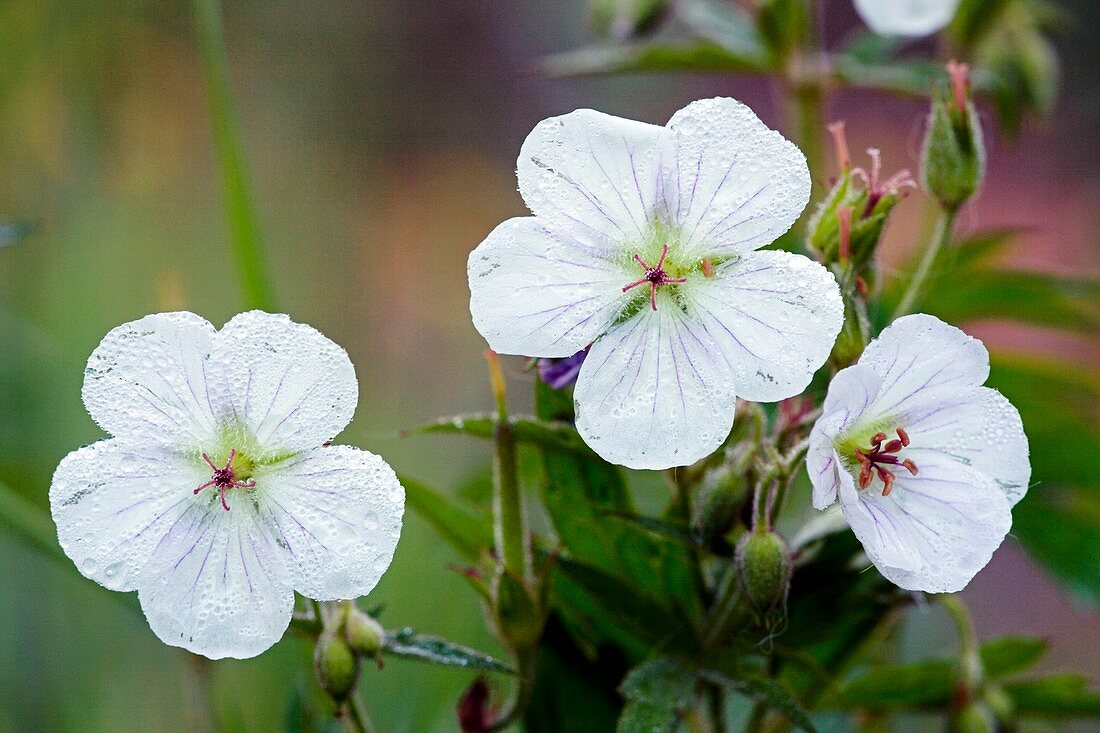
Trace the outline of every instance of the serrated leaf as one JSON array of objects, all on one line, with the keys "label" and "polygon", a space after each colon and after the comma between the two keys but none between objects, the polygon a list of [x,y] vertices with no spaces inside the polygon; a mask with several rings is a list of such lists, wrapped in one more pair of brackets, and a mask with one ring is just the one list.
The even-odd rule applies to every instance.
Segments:
[{"label": "serrated leaf", "polygon": [[443,495],[415,480],[403,476],[399,479],[405,489],[407,506],[428,523],[467,560],[476,560],[483,550],[492,546],[492,530],[487,518],[463,507],[454,499]]},{"label": "serrated leaf", "polygon": [[681,661],[666,657],[659,657],[643,663],[631,670],[619,687],[620,692],[626,699],[662,708],[679,709],[690,703],[695,681],[694,675],[691,669]]},{"label": "serrated leaf", "polygon": [[984,642],[981,646],[980,653],[985,674],[989,677],[996,679],[1010,676],[1029,669],[1041,659],[1047,650],[1048,645],[1046,639],[1010,636]]},{"label": "serrated leaf", "polygon": [[514,674],[514,670],[508,665],[485,653],[451,642],[439,637],[417,633],[409,628],[388,633],[383,650],[383,654],[441,665]]},{"label": "serrated leaf", "polygon": [[674,43],[665,41],[592,47],[554,55],[544,59],[541,65],[544,72],[554,77],[603,75],[623,73],[683,72],[706,73],[736,73],[765,72],[768,66],[768,59],[739,55],[709,39]]},{"label": "serrated leaf", "polygon": [[674,710],[656,707],[638,702],[630,702],[624,708],[616,727],[616,733],[675,733],[679,727],[680,715]]},{"label": "serrated leaf", "polygon": [[1087,678],[1077,674],[1065,673],[1028,681],[1005,684],[1004,690],[1013,699],[1019,715],[1062,718],[1085,717],[1100,717],[1100,693],[1090,690]]}]

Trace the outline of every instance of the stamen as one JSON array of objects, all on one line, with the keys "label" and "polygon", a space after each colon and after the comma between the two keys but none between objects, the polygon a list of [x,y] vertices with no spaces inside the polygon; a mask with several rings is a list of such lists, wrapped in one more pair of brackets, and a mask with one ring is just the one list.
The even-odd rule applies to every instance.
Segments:
[{"label": "stamen", "polygon": [[629,284],[622,288],[622,292],[626,292],[645,283],[650,283],[650,298],[652,310],[656,310],[656,295],[658,287],[662,285],[683,283],[688,280],[684,278],[670,278],[663,268],[669,249],[668,244],[664,244],[657,265],[651,268],[638,254],[634,254],[633,258],[645,271],[645,275],[642,279]]},{"label": "stamen", "polygon": [[227,490],[231,488],[242,488],[247,489],[254,488],[257,483],[253,480],[238,480],[232,468],[233,462],[237,455],[237,451],[233,448],[224,467],[219,468],[206,453],[202,453],[203,460],[210,466],[214,473],[212,478],[195,489],[193,493],[196,495],[206,488],[213,486],[218,487],[220,503],[226,511],[230,510],[226,496]]},{"label": "stamen", "polygon": [[966,110],[967,94],[970,84],[968,73],[970,65],[952,60],[947,63],[946,68],[951,78],[955,105],[959,112]]},{"label": "stamen", "polygon": [[860,465],[858,480],[859,487],[864,490],[869,486],[876,475],[883,484],[882,496],[888,496],[892,491],[896,476],[889,467],[900,466],[916,477],[918,469],[913,459],[900,460],[895,454],[910,444],[909,436],[903,428],[896,428],[897,438],[887,441],[888,435],[883,432],[876,433],[870,440],[871,449],[855,448],[853,455]]},{"label": "stamen", "polygon": [[710,278],[714,276],[715,272],[712,264],[709,259],[704,258],[701,262],[701,268],[703,273],[705,277]]},{"label": "stamen", "polygon": [[846,138],[844,121],[837,121],[827,125],[828,132],[832,135],[836,152],[838,167],[842,173],[850,168],[850,156]]}]

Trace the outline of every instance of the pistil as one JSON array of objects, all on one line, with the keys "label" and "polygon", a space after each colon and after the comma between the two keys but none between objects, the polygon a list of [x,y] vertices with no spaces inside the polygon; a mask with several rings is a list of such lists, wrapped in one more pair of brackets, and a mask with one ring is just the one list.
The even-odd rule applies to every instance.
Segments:
[{"label": "pistil", "polygon": [[912,475],[917,475],[918,469],[914,461],[910,459],[901,460],[895,455],[910,444],[909,436],[903,428],[896,428],[897,439],[887,441],[888,435],[882,432],[875,434],[871,439],[871,449],[856,448],[854,452],[855,457],[860,463],[859,488],[868,488],[875,474],[885,484],[881,495],[889,496],[896,476],[887,466],[902,466]]},{"label": "pistil", "polygon": [[229,457],[224,467],[219,468],[206,453],[201,454],[203,459],[213,471],[212,478],[195,489],[193,493],[197,494],[209,487],[213,486],[218,487],[221,504],[226,511],[230,510],[226,497],[227,490],[231,488],[253,488],[257,483],[253,480],[238,480],[232,468],[233,462],[238,452],[234,449],[230,451]]},{"label": "pistil", "polygon": [[648,283],[650,287],[650,298],[652,309],[656,311],[656,294],[659,286],[670,284],[686,283],[686,278],[671,278],[663,268],[669,248],[667,244],[663,248],[659,259],[654,267],[650,267],[638,254],[634,254],[633,259],[644,269],[644,278],[623,287],[622,292],[626,292],[636,287]]}]

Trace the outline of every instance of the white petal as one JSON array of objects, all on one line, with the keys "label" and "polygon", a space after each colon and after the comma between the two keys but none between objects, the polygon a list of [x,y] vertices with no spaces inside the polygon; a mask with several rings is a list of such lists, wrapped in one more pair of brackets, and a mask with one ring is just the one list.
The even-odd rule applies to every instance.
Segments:
[{"label": "white petal", "polygon": [[827,359],[843,321],[843,303],[834,277],[827,269],[805,257],[779,251],[750,252],[720,265],[712,278],[695,277],[684,289],[685,296],[693,306],[693,316],[700,319],[709,342],[716,344],[734,375],[738,396],[755,401],[777,401],[800,393],[809,383],[814,373]]},{"label": "white petal", "polygon": [[138,588],[138,580],[154,546],[162,539],[168,528],[190,504],[193,490],[211,477],[204,464],[156,448],[136,447],[115,439],[101,441],[71,453],[62,460],[54,474],[50,490],[51,509],[61,546],[83,575],[113,590],[129,591]]},{"label": "white petal", "polygon": [[774,241],[794,224],[810,200],[811,180],[805,157],[797,147],[763,124],[750,108],[731,98],[698,100],[677,112],[667,125],[673,140],[674,154],[665,157],[663,195],[669,218],[681,228],[683,253],[677,255],[686,260],[721,254],[728,255],[757,249]]},{"label": "white petal", "polygon": [[568,233],[577,229],[561,228],[555,234],[535,217],[521,217],[504,221],[469,255],[468,268],[472,315],[475,326],[493,349],[499,353],[546,357],[565,357],[580,351],[606,330],[626,299],[621,288],[637,277],[637,272],[626,273],[622,265],[598,253],[590,252]]},{"label": "white petal", "polygon": [[880,397],[869,410],[879,416],[896,415],[910,409],[916,409],[942,398],[952,398],[983,384],[989,373],[988,352],[980,341],[935,317],[923,314],[917,314],[898,318],[870,343],[859,360],[860,366],[871,367],[882,379]]},{"label": "white petal", "polygon": [[217,397],[208,387],[205,359],[209,353],[214,333],[213,325],[192,313],[178,312],[151,315],[119,326],[108,333],[92,354],[86,368],[82,396],[89,413],[102,428],[116,437],[154,444],[180,451],[199,449],[216,433],[214,416],[219,408]]},{"label": "white petal", "polygon": [[877,479],[868,489],[856,490],[848,474],[840,495],[845,515],[872,562],[887,579],[905,589],[939,593],[960,591],[986,564],[1011,527],[1011,510],[1003,491],[990,479],[974,469],[945,460],[939,463],[926,461],[915,478],[899,470],[892,493],[884,498],[876,488],[881,486]]},{"label": "white petal", "polygon": [[855,0],[856,9],[869,27],[878,35],[916,37],[929,35],[945,27],[952,20],[961,0]]},{"label": "white petal", "polygon": [[1013,405],[997,391],[986,387],[979,387],[960,397],[931,404],[903,415],[904,424],[912,443],[906,450],[906,457],[911,458],[920,466],[929,461],[938,461],[943,457],[974,468],[993,479],[1006,495],[1010,505],[1015,505],[1026,493],[1031,473],[1028,442],[1019,413]]},{"label": "white petal", "polygon": [[294,600],[282,562],[283,552],[260,518],[255,504],[245,497],[231,497],[231,511],[225,511],[215,502],[198,501],[172,525],[154,551],[139,589],[139,598],[152,630],[165,643],[216,659],[227,657],[246,658],[260,654],[280,639],[290,622]]},{"label": "white petal", "polygon": [[593,345],[581,369],[574,395],[577,412],[576,428],[587,443],[606,460],[633,468],[659,469],[687,465],[713,452],[727,437],[732,426],[736,399],[732,375],[706,334],[667,297],[659,299],[656,312],[647,307],[625,322],[617,325]]},{"label": "white petal", "polygon": [[279,545],[285,548],[287,563],[294,589],[309,597],[320,600],[352,599],[369,593],[389,566],[400,535],[404,505],[404,491],[392,469],[379,456],[346,445],[320,448],[282,463],[260,469],[256,474],[265,519],[274,529]]},{"label": "white petal", "polygon": [[225,395],[224,422],[239,425],[248,436],[237,436],[247,448],[257,452],[253,459],[263,459],[316,447],[338,434],[349,422],[357,404],[358,386],[353,366],[346,352],[314,328],[291,321],[288,316],[252,311],[234,316],[215,337],[209,367],[210,379]]},{"label": "white petal", "polygon": [[520,191],[531,212],[550,223],[575,227],[588,245],[596,248],[644,240],[650,231],[655,202],[658,196],[659,160],[664,128],[585,109],[581,109],[565,115],[544,120],[537,125],[522,145],[516,167]]},{"label": "white petal", "polygon": [[809,437],[810,448],[807,454],[807,471],[813,487],[813,504],[816,509],[824,509],[835,501],[840,488],[841,476],[845,469],[834,447],[836,437],[860,417],[877,396],[881,381],[875,372],[867,367],[853,365],[838,372],[829,385],[821,417],[816,421]]}]

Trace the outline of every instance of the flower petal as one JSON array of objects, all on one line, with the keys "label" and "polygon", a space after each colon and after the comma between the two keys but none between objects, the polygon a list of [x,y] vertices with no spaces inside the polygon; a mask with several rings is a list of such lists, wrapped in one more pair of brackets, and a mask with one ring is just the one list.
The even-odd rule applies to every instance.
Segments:
[{"label": "flower petal", "polygon": [[216,433],[214,417],[219,407],[217,396],[208,388],[205,359],[209,352],[215,331],[210,323],[189,311],[151,315],[119,326],[108,333],[90,357],[86,368],[82,396],[90,415],[106,431],[116,437],[138,440],[180,451],[197,450]]},{"label": "flower petal", "polygon": [[1019,413],[1005,397],[995,390],[985,387],[979,387],[962,396],[926,405],[918,412],[914,410],[903,416],[911,442],[906,454],[920,467],[929,461],[939,461],[944,457],[975,469],[993,479],[1013,506],[1026,494],[1031,473],[1028,442]]},{"label": "flower petal", "polygon": [[1004,493],[992,480],[974,469],[944,460],[921,465],[917,477],[899,471],[891,495],[884,497],[873,487],[856,491],[851,477],[846,474],[840,496],[845,515],[872,562],[887,579],[904,589],[938,593],[960,591],[987,564],[1011,526],[1011,510]]},{"label": "flower petal", "polygon": [[309,597],[320,600],[352,599],[370,593],[390,564],[400,535],[404,505],[404,491],[392,469],[377,455],[348,446],[331,446],[317,449],[256,473],[264,515],[277,534],[279,545],[285,548],[290,576],[294,589]]},{"label": "flower petal", "polygon": [[809,437],[810,448],[807,454],[807,471],[813,487],[813,506],[820,511],[834,502],[840,489],[841,474],[846,471],[834,447],[836,437],[864,412],[877,396],[881,381],[876,373],[868,367],[854,365],[838,372],[831,382],[823,407],[822,416],[816,421]]},{"label": "flower petal", "polygon": [[51,509],[61,546],[83,575],[113,590],[130,591],[138,588],[138,580],[154,546],[160,541],[167,529],[191,503],[193,490],[210,478],[209,471],[196,461],[155,448],[141,448],[114,439],[101,441],[73,452],[63,459],[55,472],[50,490]]},{"label": "flower petal", "polygon": [[474,326],[498,353],[545,357],[566,357],[580,351],[604,331],[615,317],[626,298],[621,290],[635,273],[626,273],[622,266],[612,260],[586,253],[576,240],[551,231],[535,217],[519,217],[502,222],[471,254],[467,263]]},{"label": "flower petal", "polygon": [[752,251],[773,242],[793,225],[809,202],[811,179],[805,158],[799,149],[777,132],[768,128],[748,106],[727,97],[696,101],[677,112],[667,124],[675,151],[664,160],[662,192],[669,219],[681,228],[682,259],[687,260]]},{"label": "flower petal", "polygon": [[708,336],[667,298],[659,300],[657,311],[647,308],[615,327],[593,345],[581,369],[574,393],[577,414],[576,427],[586,442],[605,460],[633,468],[660,469],[692,463],[714,451],[729,434],[734,418],[735,397],[733,376],[711,344]]},{"label": "flower petal", "polygon": [[523,142],[517,164],[517,173],[520,192],[531,211],[545,221],[575,229],[590,247],[607,249],[610,245],[646,240],[658,193],[660,151],[665,128],[584,109],[541,121]]},{"label": "flower petal", "polygon": [[946,26],[952,20],[961,0],[855,0],[855,7],[866,24],[877,34],[887,36],[921,37],[934,33]]},{"label": "flower petal", "polygon": [[224,393],[223,421],[237,425],[248,437],[241,437],[242,444],[256,451],[253,459],[263,459],[317,447],[340,432],[350,421],[358,400],[358,384],[353,366],[345,350],[310,326],[293,322],[286,315],[252,311],[234,316],[215,337],[210,360],[211,383]]},{"label": "flower petal", "polygon": [[262,653],[281,638],[292,617],[294,598],[282,560],[284,554],[263,522],[253,501],[237,499],[226,512],[215,502],[195,501],[169,529],[153,552],[139,589],[139,598],[152,630],[164,643],[215,659],[229,657],[246,659]]},{"label": "flower petal", "polygon": [[800,393],[809,383],[814,373],[826,361],[843,321],[843,303],[834,277],[826,268],[805,257],[781,251],[750,252],[718,266],[713,278],[696,277],[684,290],[685,296],[693,305],[693,317],[699,317],[708,342],[715,344],[734,375],[738,396],[755,401],[777,401]]},{"label": "flower petal", "polygon": [[869,344],[859,361],[860,365],[874,369],[882,379],[880,397],[870,409],[874,416],[896,415],[911,409],[918,409],[941,398],[955,398],[963,392],[983,384],[989,373],[988,352],[980,341],[969,336],[959,329],[929,315],[915,314],[897,319]]}]

